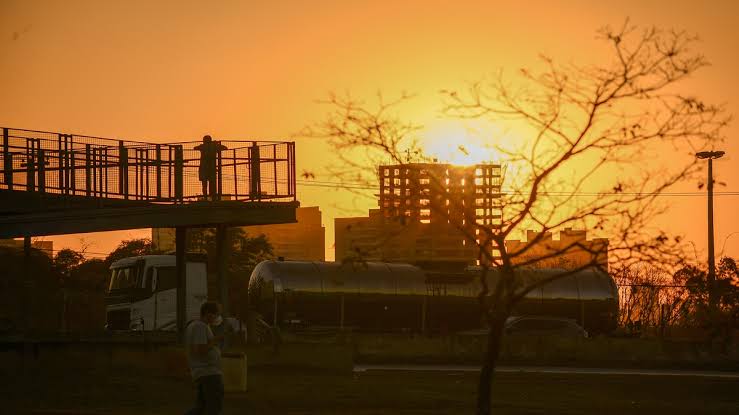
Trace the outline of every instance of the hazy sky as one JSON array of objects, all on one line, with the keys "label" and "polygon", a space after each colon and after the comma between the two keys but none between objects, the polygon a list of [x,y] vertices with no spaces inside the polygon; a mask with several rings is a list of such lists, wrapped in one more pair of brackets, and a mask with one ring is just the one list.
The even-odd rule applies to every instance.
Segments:
[{"label": "hazy sky", "polygon": [[[739,1],[629,1],[607,2],[577,1],[416,1],[72,1],[0,0],[0,125],[4,126],[153,141],[195,140],[205,134],[236,139],[291,139],[304,126],[320,119],[325,110],[314,102],[332,91],[349,92],[358,97],[369,96],[379,89],[390,95],[406,90],[419,95],[407,113],[416,122],[428,125],[431,135],[452,127],[439,116],[439,89],[460,87],[500,68],[512,69],[536,64],[539,52],[563,61],[594,62],[602,46],[595,38],[595,30],[606,24],[619,25],[629,16],[635,24],[685,29],[701,36],[702,50],[713,65],[688,83],[691,91],[710,102],[726,102],[731,113],[739,115],[739,60],[736,48],[739,31]],[[297,193],[303,206],[320,205],[327,230],[328,258],[333,258],[333,220],[336,216],[363,215],[373,204],[327,188],[301,185]],[[705,251],[705,197],[670,197],[671,211],[660,223],[696,242],[698,250]],[[739,196],[720,196],[715,199],[717,253],[726,242],[726,253],[739,257],[739,228]],[[735,122],[727,132],[726,157],[714,164],[718,180],[728,183],[716,191],[739,191],[739,128]],[[90,252],[107,252],[123,238],[148,234],[147,230],[53,237],[58,247],[78,247],[83,236]],[[315,140],[297,138],[298,171],[309,170],[321,174],[330,157],[325,146]],[[351,207],[352,211],[336,209],[338,204]],[[696,183],[684,186],[697,190]]]}]

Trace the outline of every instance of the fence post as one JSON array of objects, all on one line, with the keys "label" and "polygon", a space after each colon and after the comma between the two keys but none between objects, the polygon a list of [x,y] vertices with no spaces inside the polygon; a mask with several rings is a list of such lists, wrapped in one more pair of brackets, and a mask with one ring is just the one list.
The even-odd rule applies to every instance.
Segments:
[{"label": "fence post", "polygon": [[13,190],[13,164],[12,155],[10,152],[9,133],[8,128],[3,128],[3,145],[4,177],[4,181],[6,185],[8,190]]},{"label": "fence post", "polygon": [[175,147],[175,169],[174,173],[175,191],[175,198],[178,202],[183,200],[183,173],[184,165],[183,152],[183,148],[180,144]]}]

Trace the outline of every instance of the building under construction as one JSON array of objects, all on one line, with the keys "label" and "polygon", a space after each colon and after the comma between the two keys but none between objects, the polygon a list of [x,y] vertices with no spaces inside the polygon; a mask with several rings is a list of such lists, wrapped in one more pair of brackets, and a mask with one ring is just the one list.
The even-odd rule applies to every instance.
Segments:
[{"label": "building under construction", "polygon": [[481,227],[498,228],[502,225],[502,207],[501,190],[503,170],[500,164],[481,164],[470,166],[459,166],[437,163],[411,163],[400,165],[388,165],[379,167],[380,193],[378,197],[379,209],[372,209],[367,217],[336,218],[336,259],[360,258],[366,260],[396,262],[441,266],[445,264],[462,266],[475,264],[479,256],[478,246],[469,242],[471,235],[479,236]]}]

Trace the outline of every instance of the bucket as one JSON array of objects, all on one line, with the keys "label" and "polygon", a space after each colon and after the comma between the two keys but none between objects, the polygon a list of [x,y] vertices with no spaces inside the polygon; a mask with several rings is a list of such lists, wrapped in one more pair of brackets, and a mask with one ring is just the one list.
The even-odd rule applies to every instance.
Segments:
[{"label": "bucket", "polygon": [[227,392],[243,392],[247,391],[247,366],[246,355],[243,353],[223,353],[221,360],[221,366],[223,374],[224,390]]}]

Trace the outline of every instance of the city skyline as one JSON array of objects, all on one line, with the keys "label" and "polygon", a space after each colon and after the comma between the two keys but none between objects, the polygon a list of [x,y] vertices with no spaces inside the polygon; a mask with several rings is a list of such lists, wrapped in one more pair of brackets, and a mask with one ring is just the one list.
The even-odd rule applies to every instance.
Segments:
[{"label": "city skyline", "polygon": [[[225,138],[288,138],[297,140],[298,172],[319,173],[315,179],[300,179],[297,198],[306,206],[321,206],[327,225],[326,255],[333,258],[333,218],[366,212],[375,202],[333,188],[331,175],[325,175],[327,146],[297,133],[320,117],[324,109],[314,101],[324,98],[327,91],[346,91],[358,97],[370,96],[378,89],[391,96],[405,90],[420,95],[402,115],[426,127],[421,133],[428,151],[442,161],[463,162],[468,160],[457,148],[462,144],[476,157],[486,149],[479,143],[490,135],[514,134],[483,123],[461,123],[439,116],[439,89],[459,86],[502,68],[511,71],[523,66],[536,67],[539,53],[585,62],[596,49],[595,29],[604,24],[620,25],[627,16],[631,21],[685,29],[702,37],[701,47],[712,64],[700,78],[686,83],[690,90],[712,101],[727,104],[730,113],[737,113],[736,86],[731,80],[739,65],[728,51],[737,5],[728,2],[703,6],[677,1],[668,10],[657,4],[627,3],[590,8],[577,1],[560,8],[541,4],[524,19],[535,24],[513,25],[524,18],[520,9],[505,4],[492,8],[419,8],[410,3],[390,9],[387,3],[375,7],[326,3],[332,13],[322,14],[319,8],[294,7],[281,11],[273,6],[247,7],[237,2],[213,8],[191,5],[175,8],[172,2],[153,5],[143,14],[120,5],[77,2],[36,7],[33,3],[5,2],[0,20],[7,30],[0,44],[0,52],[7,57],[0,65],[8,97],[0,106],[7,125],[154,141],[197,140],[206,133]],[[737,188],[733,180],[739,176],[739,163],[732,162],[739,149],[732,139],[725,143],[726,156],[713,166],[718,183],[715,203],[716,254],[739,256],[739,222],[732,206]],[[682,235],[695,244],[700,261],[706,257],[706,221],[681,219],[705,211],[705,196],[696,182],[682,184],[661,198],[671,210],[654,225]],[[109,252],[123,239],[147,235],[148,230],[50,237],[58,248],[89,245],[89,252]],[[283,21],[303,34],[298,38],[287,34],[274,36],[278,27],[258,23],[282,12]],[[348,30],[366,18],[383,19],[385,29]],[[154,98],[140,99],[145,90],[159,91]],[[276,48],[268,49],[259,40],[267,36]],[[726,131],[729,138],[739,134],[735,123]],[[525,46],[512,47],[512,40],[527,38]],[[51,72],[45,69],[59,61],[67,63]],[[415,51],[413,61],[400,58],[409,50]],[[579,10],[577,25],[568,11]],[[450,36],[440,36],[437,27],[445,27]],[[179,19],[163,19],[174,10]],[[221,74],[216,78],[201,75],[210,72]]]}]

